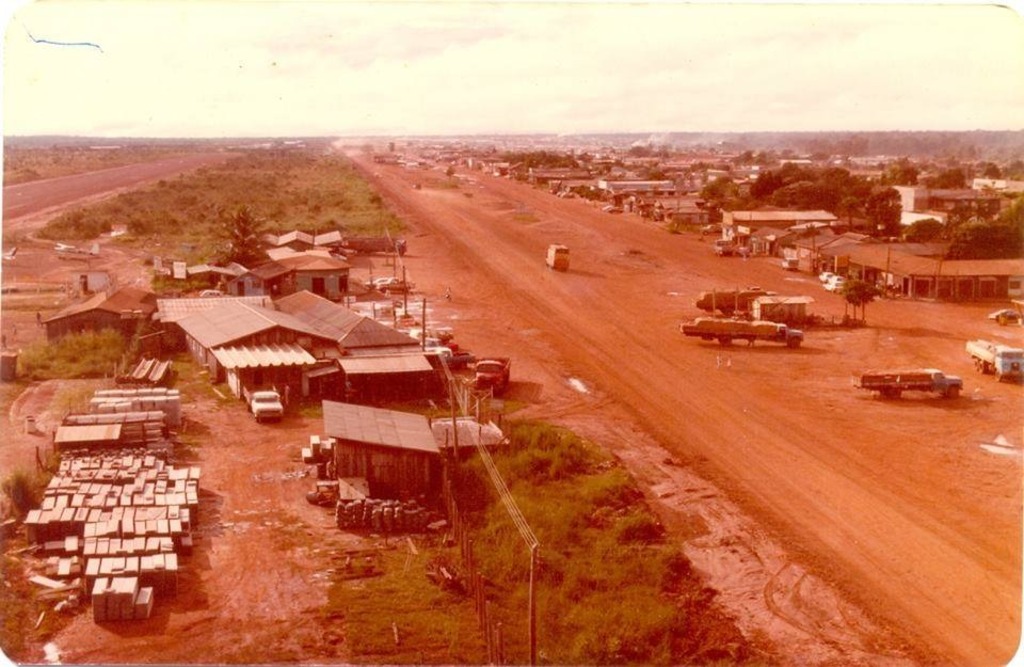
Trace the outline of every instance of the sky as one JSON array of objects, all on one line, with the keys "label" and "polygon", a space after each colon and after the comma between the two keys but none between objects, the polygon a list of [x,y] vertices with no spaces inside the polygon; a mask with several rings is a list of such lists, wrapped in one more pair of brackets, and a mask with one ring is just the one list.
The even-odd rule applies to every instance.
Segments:
[{"label": "sky", "polygon": [[936,130],[1024,130],[1024,18],[1013,9],[993,5],[881,4],[744,4],[565,2],[382,2],[227,0],[43,0],[22,4],[4,16],[2,128],[4,135],[68,134],[115,137],[327,136],[557,133]]}]

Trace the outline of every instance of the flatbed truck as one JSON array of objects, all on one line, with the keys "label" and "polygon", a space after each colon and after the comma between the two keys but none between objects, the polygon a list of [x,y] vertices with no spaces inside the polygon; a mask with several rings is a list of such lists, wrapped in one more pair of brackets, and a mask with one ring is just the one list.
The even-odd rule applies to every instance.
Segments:
[{"label": "flatbed truck", "polygon": [[697,337],[703,340],[716,340],[723,345],[729,345],[735,340],[746,340],[751,347],[757,340],[784,344],[790,348],[797,348],[803,343],[804,335],[801,330],[791,328],[784,324],[766,321],[753,321],[712,318],[697,318],[691,322],[682,324],[679,329],[686,336]]}]

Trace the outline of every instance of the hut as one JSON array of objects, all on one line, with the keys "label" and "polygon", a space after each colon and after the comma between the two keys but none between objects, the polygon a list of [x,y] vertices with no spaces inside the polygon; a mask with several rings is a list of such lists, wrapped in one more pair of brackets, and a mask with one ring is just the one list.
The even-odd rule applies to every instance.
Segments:
[{"label": "hut", "polygon": [[439,449],[427,418],[422,415],[331,401],[323,401],[324,433],[335,441],[333,452],[336,474],[339,479],[361,478],[366,480],[370,496],[376,498],[410,499],[424,495],[432,498],[440,489],[442,465]]}]

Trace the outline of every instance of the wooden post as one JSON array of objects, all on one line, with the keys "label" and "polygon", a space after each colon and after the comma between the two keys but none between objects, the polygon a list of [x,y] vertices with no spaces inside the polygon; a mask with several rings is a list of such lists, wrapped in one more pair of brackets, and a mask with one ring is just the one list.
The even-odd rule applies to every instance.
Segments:
[{"label": "wooden post", "polygon": [[530,666],[537,665],[536,611],[536,572],[538,545],[531,546],[530,559],[530,563],[528,620],[529,634],[530,656]]}]

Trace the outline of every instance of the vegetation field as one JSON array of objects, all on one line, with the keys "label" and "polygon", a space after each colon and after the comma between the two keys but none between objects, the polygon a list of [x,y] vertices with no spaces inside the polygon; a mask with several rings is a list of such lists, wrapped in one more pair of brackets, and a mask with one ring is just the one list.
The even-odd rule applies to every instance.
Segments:
[{"label": "vegetation field", "polygon": [[121,227],[127,232],[118,240],[133,247],[167,253],[190,263],[215,262],[226,259],[226,226],[238,210],[244,207],[259,221],[260,232],[281,233],[296,229],[316,234],[338,229],[354,234],[401,230],[403,224],[385,208],[381,199],[341,156],[326,155],[310,150],[253,150],[218,167],[206,168],[86,207],[71,210],[51,220],[38,235],[55,240],[88,240]]}]

